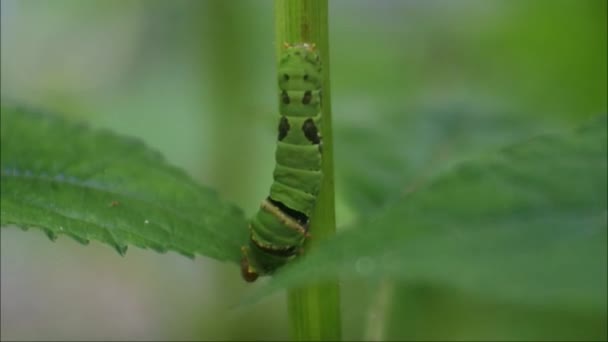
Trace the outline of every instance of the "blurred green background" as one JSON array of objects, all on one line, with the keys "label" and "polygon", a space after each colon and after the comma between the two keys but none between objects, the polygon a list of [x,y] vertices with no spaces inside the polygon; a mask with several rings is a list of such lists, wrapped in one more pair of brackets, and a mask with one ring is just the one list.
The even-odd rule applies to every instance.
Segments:
[{"label": "blurred green background", "polygon": [[[607,110],[607,1],[526,0],[395,1],[331,0],[330,9],[331,82],[334,119],[338,225],[343,226],[386,205],[398,195],[453,163],[530,135],[568,127]],[[1,1],[1,99],[23,102],[142,139],[203,184],[218,189],[222,196],[252,213],[271,185],[276,118],[273,2],[265,1],[54,0],[50,1]],[[42,234],[1,229],[1,339],[138,339],[142,340],[239,339],[284,339],[289,337],[284,294],[278,294],[254,306],[239,307],[239,298],[251,288],[240,279],[237,267],[202,258],[190,260],[174,253],[163,255],[131,248],[125,258],[97,242],[85,247],[65,238],[52,243]],[[343,281],[344,339],[385,337],[389,339],[478,338],[497,336],[507,339],[552,337],[606,337],[606,313],[557,312],[492,301],[422,284]],[[387,329],[377,334],[378,325]]]}]

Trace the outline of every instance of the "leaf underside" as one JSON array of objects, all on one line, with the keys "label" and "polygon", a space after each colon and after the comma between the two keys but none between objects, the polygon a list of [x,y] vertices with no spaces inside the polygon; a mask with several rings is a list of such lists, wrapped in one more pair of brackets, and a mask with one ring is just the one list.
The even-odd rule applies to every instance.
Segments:
[{"label": "leaf underside", "polygon": [[220,200],[215,192],[199,185],[185,173],[169,164],[156,152],[148,148],[140,141],[119,136],[107,131],[90,129],[85,126],[68,122],[67,120],[26,109],[3,105],[1,113],[1,173],[0,222],[2,226],[15,225],[25,229],[31,227],[42,229],[52,240],[63,233],[82,243],[96,240],[109,244],[121,254],[125,253],[129,244],[162,252],[172,250],[193,258],[197,254],[224,261],[239,261],[239,247],[246,239],[247,226],[243,213],[237,208]]}]

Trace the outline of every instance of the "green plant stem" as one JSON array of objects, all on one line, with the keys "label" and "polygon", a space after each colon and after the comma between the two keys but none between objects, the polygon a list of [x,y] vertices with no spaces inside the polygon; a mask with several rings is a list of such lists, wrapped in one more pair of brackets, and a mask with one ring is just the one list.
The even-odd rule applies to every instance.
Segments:
[{"label": "green plant stem", "polygon": [[374,294],[368,315],[367,324],[365,331],[365,341],[381,341],[385,340],[386,328],[389,312],[392,308],[393,299],[395,291],[395,284],[393,280],[387,279],[386,278],[381,280]]},{"label": "green plant stem", "polygon": [[[275,0],[277,60],[280,54],[283,43],[298,43],[303,42],[315,44],[321,56],[323,68],[323,121],[322,126],[323,148],[323,180],[317,204],[311,219],[310,229],[311,235],[304,248],[306,252],[316,246],[319,242],[335,233],[334,184],[332,127],[329,73],[328,12],[327,0]],[[332,281],[295,289],[289,290],[288,295],[288,303],[293,339],[298,340],[329,340],[336,341],[341,339],[341,331],[339,285],[337,281]]]}]

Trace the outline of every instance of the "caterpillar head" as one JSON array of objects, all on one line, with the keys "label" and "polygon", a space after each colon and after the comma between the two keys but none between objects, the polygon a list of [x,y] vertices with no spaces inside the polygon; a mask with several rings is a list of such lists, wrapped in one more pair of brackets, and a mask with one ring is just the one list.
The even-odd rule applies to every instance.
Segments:
[{"label": "caterpillar head", "polygon": [[290,44],[285,42],[283,45],[283,52],[282,57],[283,61],[292,60],[297,60],[314,64],[320,64],[320,57],[316,47],[316,44],[312,43],[300,43]]},{"label": "caterpillar head", "polygon": [[300,43],[292,44],[284,43],[279,65],[279,88],[286,90],[311,90],[320,88],[322,86],[321,59],[316,47],[315,43]]}]

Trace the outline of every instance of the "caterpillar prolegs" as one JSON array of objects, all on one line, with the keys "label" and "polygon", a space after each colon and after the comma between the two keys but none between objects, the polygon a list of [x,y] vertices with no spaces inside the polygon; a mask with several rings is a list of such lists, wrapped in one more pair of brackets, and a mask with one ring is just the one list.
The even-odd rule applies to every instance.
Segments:
[{"label": "caterpillar prolegs", "polygon": [[321,97],[322,78],[320,57],[314,45],[306,43],[286,44],[279,59],[278,74],[280,119],[278,125],[278,139],[275,156],[276,164],[273,175],[274,180],[269,195],[262,203],[258,212],[254,215],[249,224],[250,236],[248,244],[242,247],[241,273],[244,279],[249,282],[255,281],[261,275],[271,274],[277,269],[298,255],[308,234],[309,219],[316,202],[322,178],[321,110],[322,106]]}]

